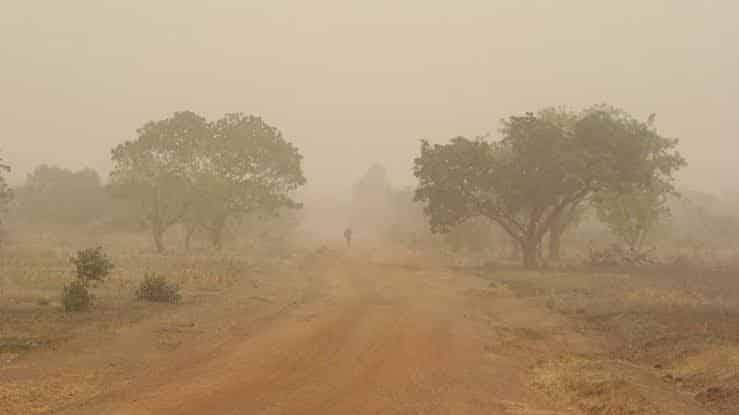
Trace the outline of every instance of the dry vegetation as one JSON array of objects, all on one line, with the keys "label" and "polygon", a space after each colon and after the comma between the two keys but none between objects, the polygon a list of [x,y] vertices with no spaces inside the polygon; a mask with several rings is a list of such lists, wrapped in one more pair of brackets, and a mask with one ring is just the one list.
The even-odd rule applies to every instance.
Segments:
[{"label": "dry vegetation", "polygon": [[590,355],[571,354],[554,361],[541,362],[534,370],[533,383],[555,400],[588,414],[652,414],[675,413],[675,408],[683,408],[681,413],[695,413],[693,407],[700,407],[712,413],[734,414],[739,405],[739,267],[729,253],[723,261],[708,260],[703,257],[682,257],[667,264],[606,270],[575,266],[536,272],[526,272],[498,264],[479,269],[476,273],[491,280],[491,285],[509,289],[518,295],[541,303],[552,311],[566,316],[573,321],[577,331],[601,345],[601,352]]},{"label": "dry vegetation", "polygon": [[[13,368],[32,367],[38,355],[52,353],[65,346],[78,349],[81,354],[91,354],[99,341],[110,338],[118,331],[177,310],[185,310],[216,301],[237,284],[252,288],[260,284],[255,277],[259,272],[279,266],[285,260],[274,256],[265,256],[263,250],[190,253],[177,252],[166,255],[153,254],[146,235],[116,231],[101,237],[99,232],[89,233],[60,228],[47,228],[42,231],[31,228],[11,233],[0,250],[0,414],[45,413],[50,410],[62,408],[69,403],[83,401],[100,393],[107,371],[69,369],[64,376],[45,377],[40,382],[35,372],[19,373]],[[65,312],[61,300],[62,288],[76,277],[69,258],[77,249],[102,244],[115,264],[112,274],[102,282],[90,284],[94,301],[91,311]],[[136,292],[147,273],[157,273],[181,288],[182,301],[176,305],[137,301]],[[186,329],[177,328],[176,333],[166,326],[157,336],[159,350],[178,346],[177,334]],[[58,364],[61,370],[66,363],[62,358]]]}]

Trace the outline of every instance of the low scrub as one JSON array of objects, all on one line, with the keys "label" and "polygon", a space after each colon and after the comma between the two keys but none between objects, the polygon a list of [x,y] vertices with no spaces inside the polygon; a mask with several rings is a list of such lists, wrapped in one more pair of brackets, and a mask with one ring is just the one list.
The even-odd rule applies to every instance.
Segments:
[{"label": "low scrub", "polygon": [[74,280],[69,284],[64,286],[62,297],[62,303],[65,311],[84,311],[89,309],[93,300],[93,296],[89,292],[85,284],[79,280]]},{"label": "low scrub", "polygon": [[93,281],[100,282],[109,275],[114,266],[110,258],[103,251],[102,247],[90,248],[78,251],[76,255],[69,260],[75,266],[77,278],[86,285]]},{"label": "low scrub", "polygon": [[140,284],[136,291],[136,298],[141,301],[157,302],[162,303],[178,303],[181,299],[180,288],[177,284],[170,282],[163,276],[154,273],[145,275],[144,281]]},{"label": "low scrub", "polygon": [[591,250],[588,259],[588,265],[596,267],[611,267],[634,266],[641,266],[657,263],[653,255],[653,251],[641,251],[627,248],[621,245],[615,244],[601,250]]}]

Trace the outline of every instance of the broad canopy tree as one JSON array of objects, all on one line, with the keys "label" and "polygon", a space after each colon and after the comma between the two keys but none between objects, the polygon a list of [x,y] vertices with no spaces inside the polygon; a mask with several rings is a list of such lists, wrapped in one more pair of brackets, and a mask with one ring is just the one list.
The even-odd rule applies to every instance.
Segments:
[{"label": "broad canopy tree", "polygon": [[561,216],[599,192],[626,193],[658,184],[665,189],[672,189],[672,174],[686,162],[674,149],[678,141],[660,136],[650,123],[640,122],[622,111],[606,106],[596,106],[577,114],[542,112],[510,117],[502,121],[502,138],[497,141],[459,137],[452,139],[450,143],[433,145],[422,140],[420,155],[415,159],[414,173],[420,182],[415,195],[416,200],[423,202],[433,231],[443,232],[471,217],[484,216],[500,225],[521,247],[524,266],[535,269],[539,264],[538,254],[543,237]]},{"label": "broad canopy tree", "polygon": [[166,230],[175,224],[187,222],[190,228],[201,227],[209,233],[215,246],[220,247],[224,228],[229,218],[258,209],[274,212],[283,207],[300,207],[288,195],[305,182],[301,166],[302,159],[296,147],[286,141],[280,132],[257,117],[229,114],[215,122],[209,122],[204,118],[190,111],[175,113],[172,117],[147,124],[139,130],[137,139],[117,146],[112,153],[114,168],[111,174],[110,188],[113,194],[138,202],[151,229],[157,251],[164,251],[163,237]]},{"label": "broad canopy tree", "polygon": [[290,195],[306,182],[301,167],[302,158],[296,146],[284,139],[279,130],[265,123],[261,118],[235,113],[228,114],[210,125],[210,136],[203,142],[199,166],[193,172],[191,183],[190,229],[200,227],[205,230],[216,248],[221,248],[224,231],[229,220],[258,211],[275,214],[284,208],[300,208],[300,204],[291,199]]},{"label": "broad canopy tree", "polygon": [[181,221],[187,212],[189,193],[189,178],[198,161],[198,145],[209,132],[208,123],[203,117],[191,112],[179,112],[164,120],[148,122],[137,131],[138,138],[121,144],[112,150],[112,159],[114,167],[110,175],[110,189],[113,195],[137,202],[150,229],[157,251],[164,251],[164,235],[167,229]]}]

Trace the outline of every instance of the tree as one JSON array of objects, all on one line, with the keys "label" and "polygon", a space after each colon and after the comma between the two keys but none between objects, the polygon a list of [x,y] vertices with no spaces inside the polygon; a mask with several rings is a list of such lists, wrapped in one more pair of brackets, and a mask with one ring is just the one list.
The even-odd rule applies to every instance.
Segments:
[{"label": "tree", "polygon": [[[564,234],[569,230],[575,227],[582,218],[587,206],[583,203],[573,203],[566,207],[557,215],[555,215],[550,224],[548,235],[548,251],[550,260],[559,260],[561,256],[561,240]],[[550,107],[542,110],[537,113],[538,117],[544,121],[551,123],[563,131],[572,133],[578,121],[578,116],[564,107]]]},{"label": "tree", "polygon": [[572,204],[567,207],[557,216],[551,221],[548,237],[548,251],[550,260],[559,260],[561,257],[561,240],[563,236],[567,231],[576,227],[583,218],[588,206],[584,203]]},{"label": "tree", "polygon": [[[13,198],[13,192],[7,183],[5,177],[6,174],[10,173],[11,169],[9,165],[5,164],[4,160],[0,156],[0,213],[3,213],[6,209],[8,205]],[[0,224],[2,219],[0,218]]]},{"label": "tree", "polygon": [[595,193],[607,190],[618,194],[660,183],[666,187],[672,187],[672,174],[686,162],[674,149],[678,141],[662,137],[649,124],[636,120],[622,111],[606,106],[595,106],[577,115],[574,123],[560,123],[541,113],[510,117],[502,122],[502,139],[493,142],[480,138],[474,140],[458,137],[443,145],[422,142],[420,155],[415,159],[414,173],[419,180],[415,197],[426,204],[426,211],[433,231],[443,232],[471,217],[484,216],[499,224],[521,247],[526,268],[538,268],[539,262],[538,253],[544,236],[567,209],[582,203]]},{"label": "tree", "polygon": [[657,226],[670,217],[670,210],[667,204],[669,196],[673,194],[670,190],[660,188],[644,188],[625,193],[618,193],[606,191],[597,194],[592,198],[599,219],[607,225],[613,234],[617,236],[629,249],[633,253],[641,253],[647,239]]},{"label": "tree", "polygon": [[224,231],[229,220],[257,211],[268,214],[276,214],[283,208],[298,208],[302,206],[291,198],[291,194],[307,182],[301,168],[302,157],[296,147],[285,139],[280,131],[264,122],[261,118],[236,113],[228,114],[210,125],[210,134],[199,145],[198,168],[191,173],[190,208],[189,219],[193,224],[202,228],[209,234],[211,241],[216,248],[221,248]]},{"label": "tree", "polygon": [[36,168],[27,177],[25,184],[17,191],[18,215],[25,220],[36,223],[84,224],[101,217],[106,209],[107,197],[99,176],[94,170],[86,169],[75,171],[54,166],[42,165]]},{"label": "tree", "polygon": [[381,164],[374,164],[353,184],[352,195],[352,222],[356,225],[360,225],[373,232],[382,234],[389,230],[391,225],[388,220],[392,221],[393,199],[393,189],[387,175],[386,169]]},{"label": "tree", "polygon": [[188,210],[191,190],[191,180],[200,162],[200,145],[211,132],[206,119],[192,112],[176,112],[172,117],[163,120],[149,122],[137,131],[137,138],[119,145],[112,150],[112,159],[114,166],[110,176],[110,189],[113,195],[136,202],[144,213],[144,219],[150,227],[157,252],[164,252],[164,235],[166,230],[183,219]]}]

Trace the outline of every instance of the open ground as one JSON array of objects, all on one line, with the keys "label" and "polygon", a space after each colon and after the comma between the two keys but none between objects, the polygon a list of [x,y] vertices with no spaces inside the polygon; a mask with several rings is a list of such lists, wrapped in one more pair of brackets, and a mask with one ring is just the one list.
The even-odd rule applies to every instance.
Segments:
[{"label": "open ground", "polygon": [[[135,251],[114,250],[117,268],[110,280],[96,289],[96,304],[91,312],[64,314],[56,300],[67,267],[65,253],[48,251],[28,243],[5,247],[2,263],[3,287],[0,328],[0,414],[364,414],[733,414],[739,407],[739,286],[731,273],[721,270],[702,273],[685,269],[635,273],[564,270],[526,271],[504,263],[481,267],[454,267],[446,259],[404,249],[326,246],[269,259],[241,256],[149,255]],[[160,271],[181,284],[184,296],[181,305],[155,305],[135,301],[131,293],[143,269]]]}]

